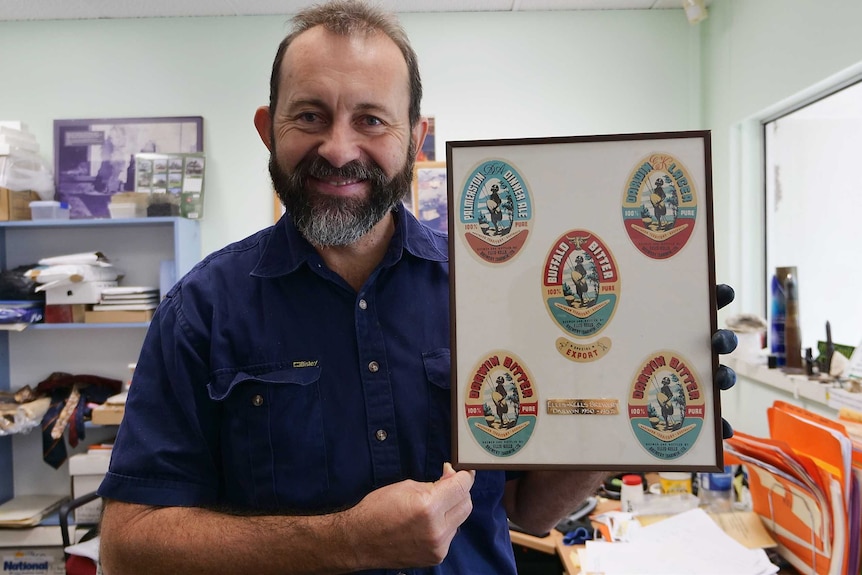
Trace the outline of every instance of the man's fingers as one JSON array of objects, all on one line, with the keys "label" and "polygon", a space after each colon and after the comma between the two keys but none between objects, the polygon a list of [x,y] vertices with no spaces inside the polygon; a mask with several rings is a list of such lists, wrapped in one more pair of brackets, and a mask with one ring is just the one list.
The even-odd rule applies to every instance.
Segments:
[{"label": "man's fingers", "polygon": [[728,439],[733,437],[734,433],[732,428],[730,424],[726,420],[722,418],[722,439]]},{"label": "man's fingers", "polygon": [[732,368],[720,364],[715,374],[715,381],[718,385],[719,389],[723,391],[729,389],[735,385],[736,381],[736,373]]},{"label": "man's fingers", "polygon": [[726,284],[718,284],[716,287],[716,291],[717,309],[721,309],[731,303],[735,297],[735,292],[732,287]]},{"label": "man's fingers", "polygon": [[736,349],[738,342],[737,336],[733,331],[725,329],[720,329],[713,333],[711,341],[713,352],[719,354],[728,354]]},{"label": "man's fingers", "polygon": [[470,495],[470,491],[474,483],[475,471],[462,470],[442,479],[436,483],[435,487],[442,499],[447,523],[452,527],[457,527],[465,521],[472,511],[472,499]]},{"label": "man's fingers", "polygon": [[436,481],[436,485],[445,490],[451,491],[455,497],[458,493],[468,494],[473,485],[475,476],[475,471],[469,470],[456,471],[447,462],[444,466],[444,473],[440,480]]},{"label": "man's fingers", "polygon": [[441,476],[441,480],[455,474],[456,472],[450,462],[445,462],[443,465],[443,472]]}]

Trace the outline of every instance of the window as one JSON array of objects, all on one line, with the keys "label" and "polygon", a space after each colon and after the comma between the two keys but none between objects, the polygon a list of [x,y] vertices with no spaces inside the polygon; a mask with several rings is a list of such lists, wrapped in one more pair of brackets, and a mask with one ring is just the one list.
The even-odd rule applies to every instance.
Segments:
[{"label": "window", "polygon": [[[858,77],[851,83],[847,82],[829,93],[764,121],[766,266],[766,287],[768,292],[775,267],[796,265],[798,277],[799,309],[803,347],[816,347],[818,340],[825,341],[825,322],[830,320],[834,342],[853,346],[862,339],[862,258],[860,252],[862,220],[862,85]],[[767,307],[771,297],[767,292]]]}]

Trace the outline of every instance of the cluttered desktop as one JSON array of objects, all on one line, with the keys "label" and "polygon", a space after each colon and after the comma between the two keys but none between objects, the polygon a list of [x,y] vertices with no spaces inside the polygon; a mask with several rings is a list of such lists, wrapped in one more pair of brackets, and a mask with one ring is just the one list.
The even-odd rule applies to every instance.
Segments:
[{"label": "cluttered desktop", "polygon": [[514,523],[509,526],[520,575],[601,573],[605,575],[714,574],[754,575],[814,573],[818,575],[860,573],[860,507],[862,414],[843,409],[833,420],[782,401],[776,401],[767,411],[770,427],[769,437],[757,437],[740,432],[724,442],[725,467],[722,473],[661,472],[609,474],[600,488],[547,534],[527,533]]}]

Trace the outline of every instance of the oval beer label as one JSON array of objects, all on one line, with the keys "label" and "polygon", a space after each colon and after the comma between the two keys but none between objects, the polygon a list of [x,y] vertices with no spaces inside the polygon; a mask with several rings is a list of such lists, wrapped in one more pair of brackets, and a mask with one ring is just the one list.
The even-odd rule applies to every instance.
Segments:
[{"label": "oval beer label", "polygon": [[467,424],[473,437],[484,450],[497,457],[507,457],[516,453],[524,447],[535,429],[538,413],[538,400],[532,377],[522,360],[511,352],[497,350],[488,354],[477,363],[471,372],[471,379],[466,391],[467,395],[465,405]]},{"label": "oval beer label", "polygon": [[623,197],[622,215],[627,234],[637,249],[652,259],[667,259],[679,252],[691,237],[696,222],[697,210],[697,196],[693,182],[684,166],[670,154],[655,153],[641,161],[628,177]]},{"label": "oval beer label", "polygon": [[529,234],[529,228],[533,217],[531,195],[525,180],[513,166],[504,160],[494,159],[483,161],[473,170],[462,187],[458,209],[458,218],[463,236],[471,251],[483,261],[492,264],[502,264],[514,258],[523,247]]},{"label": "oval beer label", "polygon": [[705,402],[702,385],[699,377],[681,355],[672,351],[663,350],[655,353],[641,365],[632,382],[628,408],[631,427],[638,441],[646,451],[657,459],[670,460],[681,457],[694,445],[704,425],[705,411]]},{"label": "oval beer label", "polygon": [[598,334],[610,321],[617,307],[620,290],[620,280],[616,263],[610,251],[602,240],[590,231],[576,229],[568,232],[556,240],[545,259],[543,281],[543,295],[548,311],[555,323],[567,333],[578,338],[586,338]]}]

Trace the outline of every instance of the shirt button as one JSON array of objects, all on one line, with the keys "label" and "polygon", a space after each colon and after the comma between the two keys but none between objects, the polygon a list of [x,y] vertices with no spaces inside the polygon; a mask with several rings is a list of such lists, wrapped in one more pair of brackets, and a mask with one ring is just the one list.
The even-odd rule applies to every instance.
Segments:
[{"label": "shirt button", "polygon": [[368,305],[365,299],[360,299],[358,303],[359,308],[362,310],[366,310],[368,306]]},{"label": "shirt button", "polygon": [[375,431],[375,436],[378,441],[384,441],[387,439],[388,435],[386,431],[382,429]]},{"label": "shirt button", "polygon": [[379,371],[379,364],[375,361],[373,361],[368,364],[368,369],[370,372],[375,373]]},{"label": "shirt button", "polygon": [[264,399],[262,395],[258,394],[252,397],[252,404],[257,407],[263,405],[264,401]]}]

